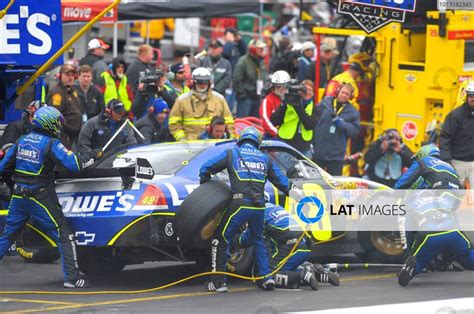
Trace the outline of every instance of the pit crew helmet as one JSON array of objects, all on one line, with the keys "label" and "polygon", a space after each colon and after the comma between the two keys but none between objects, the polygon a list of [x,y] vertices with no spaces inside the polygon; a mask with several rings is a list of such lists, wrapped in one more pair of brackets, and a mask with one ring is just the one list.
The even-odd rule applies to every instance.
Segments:
[{"label": "pit crew helmet", "polygon": [[35,127],[45,131],[53,136],[58,137],[61,133],[61,129],[65,122],[64,116],[55,108],[50,106],[44,106],[39,109],[35,113],[33,118],[32,123]]},{"label": "pit crew helmet", "polygon": [[426,157],[430,156],[432,157],[436,157],[440,158],[440,151],[438,147],[437,147],[433,144],[428,144],[430,145],[425,145],[421,147],[415,155],[414,157],[419,160]]},{"label": "pit crew helmet", "polygon": [[254,142],[258,148],[260,146],[262,139],[262,135],[255,127],[251,126],[247,127],[241,132],[240,137],[237,142],[238,145],[241,145],[244,141],[248,140]]}]

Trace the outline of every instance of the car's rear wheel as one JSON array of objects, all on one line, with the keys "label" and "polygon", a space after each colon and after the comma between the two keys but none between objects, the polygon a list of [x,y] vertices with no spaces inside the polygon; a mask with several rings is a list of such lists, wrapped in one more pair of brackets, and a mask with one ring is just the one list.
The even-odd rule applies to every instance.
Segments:
[{"label": "car's rear wheel", "polygon": [[228,185],[221,181],[215,180],[210,181],[201,185],[188,196],[183,202],[177,212],[175,219],[175,224],[179,241],[182,244],[193,249],[202,249],[210,246],[210,241],[222,214],[229,205],[232,198],[232,193]]},{"label": "car's rear wheel", "polygon": [[403,263],[403,246],[399,232],[379,231],[371,231],[369,232],[358,232],[358,240],[365,252],[364,256],[369,262],[388,263]]},{"label": "car's rear wheel", "polygon": [[94,248],[81,248],[78,252],[78,262],[80,271],[88,275],[94,275],[109,274],[121,272],[126,265],[118,256],[114,256],[110,255],[108,251],[102,249]]}]

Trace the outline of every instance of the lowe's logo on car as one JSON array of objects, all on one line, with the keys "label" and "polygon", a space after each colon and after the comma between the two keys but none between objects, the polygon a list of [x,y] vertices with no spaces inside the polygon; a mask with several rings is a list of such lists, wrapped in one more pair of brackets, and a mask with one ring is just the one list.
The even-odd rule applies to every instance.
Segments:
[{"label": "lowe's logo on car", "polygon": [[[37,65],[42,64],[48,60],[62,45],[62,33],[61,6],[59,0],[48,0],[47,3],[43,0],[16,0],[7,13],[0,21],[0,64],[31,65]],[[63,64],[62,58],[58,58],[56,64]]]}]

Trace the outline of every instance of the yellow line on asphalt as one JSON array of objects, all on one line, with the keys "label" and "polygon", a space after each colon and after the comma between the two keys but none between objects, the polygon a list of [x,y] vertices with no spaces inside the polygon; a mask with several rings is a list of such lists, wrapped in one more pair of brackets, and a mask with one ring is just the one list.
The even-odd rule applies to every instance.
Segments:
[{"label": "yellow line on asphalt", "polygon": [[82,303],[72,302],[67,302],[51,300],[43,300],[27,299],[7,298],[3,298],[1,299],[0,300],[2,302],[11,302],[9,301],[15,302],[34,303],[50,304],[69,305],[77,305]]},{"label": "yellow line on asphalt", "polygon": [[[7,313],[17,313],[19,312],[24,313],[55,311],[65,310],[89,307],[98,306],[114,305],[118,304],[142,302],[162,300],[166,300],[178,298],[193,297],[202,296],[206,296],[216,294],[213,292],[196,292],[192,293],[177,294],[160,296],[140,298],[115,300],[91,303],[75,303],[67,304],[66,302],[64,306],[55,306],[47,308],[35,308],[31,309],[21,310],[10,312],[4,312]],[[346,278],[342,278],[341,282],[361,281],[377,279],[392,278],[397,276],[396,272],[391,274],[377,275],[361,276],[357,276]],[[230,292],[238,292],[251,291],[256,289],[252,287],[250,288],[244,288],[230,289]],[[60,304],[59,302],[51,301],[50,304],[56,303]],[[44,303],[48,303],[45,300]]]},{"label": "yellow line on asphalt", "polygon": [[[115,304],[131,303],[151,301],[164,300],[172,299],[176,298],[193,297],[200,296],[215,295],[215,292],[195,292],[191,293],[168,295],[151,297],[130,299],[124,299],[91,303],[75,304],[68,305],[62,306],[57,306],[46,308],[36,308],[23,310],[19,310],[10,312],[3,312],[6,313],[16,313],[20,312],[22,313],[43,312],[65,310],[96,306],[117,305]],[[230,289],[230,292],[238,292],[249,291],[254,290],[253,286],[252,288],[244,288]]]},{"label": "yellow line on asphalt", "polygon": [[376,279],[392,278],[397,276],[396,272],[391,274],[378,275],[360,276],[356,276],[352,277],[344,278],[340,280],[341,282],[360,281]]}]

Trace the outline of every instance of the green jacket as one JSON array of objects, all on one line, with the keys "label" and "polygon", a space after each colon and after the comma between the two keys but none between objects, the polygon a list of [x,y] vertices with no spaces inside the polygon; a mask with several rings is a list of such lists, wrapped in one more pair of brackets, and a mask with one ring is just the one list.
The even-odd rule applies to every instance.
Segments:
[{"label": "green jacket", "polygon": [[266,72],[265,70],[263,60],[258,63],[249,56],[249,53],[240,58],[238,62],[235,67],[233,75],[233,88],[236,93],[237,98],[240,99],[248,97],[258,97],[257,92],[257,80],[259,79],[264,80],[266,76]]}]

